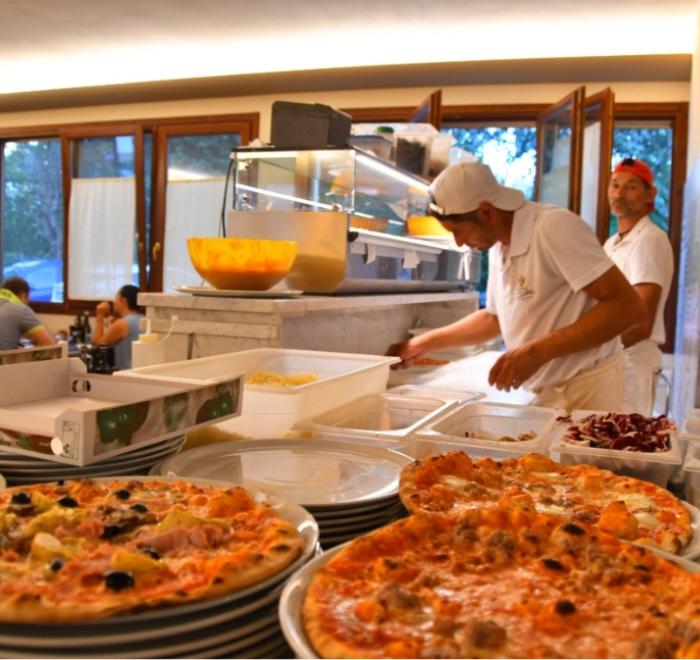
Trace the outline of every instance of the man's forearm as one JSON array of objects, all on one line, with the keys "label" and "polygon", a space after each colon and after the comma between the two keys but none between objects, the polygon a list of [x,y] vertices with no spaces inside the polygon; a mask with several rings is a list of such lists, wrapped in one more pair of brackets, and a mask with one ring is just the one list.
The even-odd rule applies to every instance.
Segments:
[{"label": "man's forearm", "polygon": [[545,361],[568,355],[577,352],[595,348],[619,335],[631,325],[635,323],[641,308],[633,301],[621,303],[617,300],[600,301],[574,323],[563,328],[553,331],[533,342],[533,348],[541,353]]},{"label": "man's forearm", "polygon": [[95,345],[99,345],[104,337],[104,326],[105,318],[99,315],[97,315],[95,323],[95,329],[93,334],[92,343]]},{"label": "man's forearm", "polygon": [[456,322],[416,337],[413,342],[426,352],[460,346],[476,344],[495,338],[500,334],[500,328],[497,317],[484,310],[479,310]]}]

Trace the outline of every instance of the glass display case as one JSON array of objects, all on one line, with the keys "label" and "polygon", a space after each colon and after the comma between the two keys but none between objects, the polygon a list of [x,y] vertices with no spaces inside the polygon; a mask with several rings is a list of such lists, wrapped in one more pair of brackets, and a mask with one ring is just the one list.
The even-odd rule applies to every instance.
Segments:
[{"label": "glass display case", "polygon": [[428,182],[356,148],[295,150],[265,149],[237,149],[233,151],[233,210],[227,215],[227,232],[229,236],[294,240],[299,243],[299,253],[287,280],[289,287],[311,293],[341,293],[468,288],[479,277],[479,255],[456,245],[453,238],[436,220],[426,217],[430,198]]}]

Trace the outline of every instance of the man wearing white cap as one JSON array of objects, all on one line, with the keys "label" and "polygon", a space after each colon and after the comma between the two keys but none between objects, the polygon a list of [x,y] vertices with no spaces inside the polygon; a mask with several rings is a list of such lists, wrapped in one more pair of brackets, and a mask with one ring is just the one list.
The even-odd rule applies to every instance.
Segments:
[{"label": "man wearing white cap", "polygon": [[570,409],[619,410],[622,404],[623,369],[620,333],[644,319],[645,310],[637,294],[603,250],[591,229],[580,217],[564,209],[526,201],[522,192],[498,184],[489,168],[481,163],[459,163],[444,170],[431,185],[433,215],[454,235],[457,244],[490,251],[486,307],[454,323],[391,346],[388,353],[400,356],[404,367],[429,352],[462,345],[477,344],[502,335],[507,351],[496,361],[489,374],[489,384],[508,391],[521,386],[536,393],[535,404]]}]

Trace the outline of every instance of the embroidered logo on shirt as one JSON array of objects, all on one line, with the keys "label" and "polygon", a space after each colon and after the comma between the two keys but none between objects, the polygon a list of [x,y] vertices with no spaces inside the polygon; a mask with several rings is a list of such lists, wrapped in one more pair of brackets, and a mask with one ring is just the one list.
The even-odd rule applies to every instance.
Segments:
[{"label": "embroidered logo on shirt", "polygon": [[521,299],[528,298],[534,296],[534,290],[527,286],[525,277],[522,273],[518,277],[518,285],[515,291],[514,295],[516,299]]}]

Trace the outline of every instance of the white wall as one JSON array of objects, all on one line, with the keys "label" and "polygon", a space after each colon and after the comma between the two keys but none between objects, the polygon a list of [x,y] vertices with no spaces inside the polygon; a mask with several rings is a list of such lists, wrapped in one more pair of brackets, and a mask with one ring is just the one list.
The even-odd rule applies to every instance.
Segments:
[{"label": "white wall", "polygon": [[[0,113],[0,128],[133,119],[260,112],[260,137],[266,141],[269,136],[272,103],[277,100],[323,103],[340,108],[415,106],[433,91],[434,87],[406,88],[316,92],[198,99],[162,102],[122,104],[8,113]],[[554,103],[582,83],[557,83],[553,84],[449,86],[443,88],[442,105],[542,103]],[[605,82],[586,83],[587,93],[594,93],[608,86],[613,87],[617,102],[679,102],[688,100],[690,92],[688,82]]]}]

